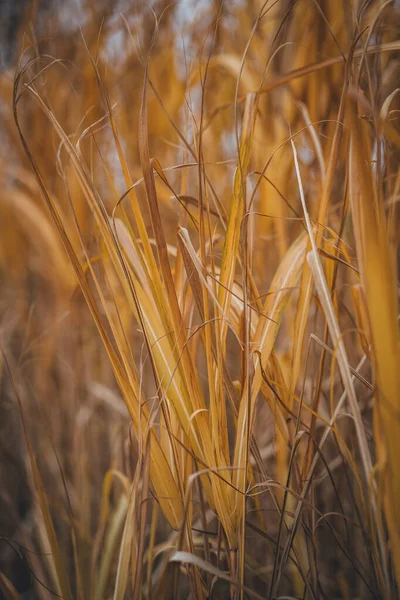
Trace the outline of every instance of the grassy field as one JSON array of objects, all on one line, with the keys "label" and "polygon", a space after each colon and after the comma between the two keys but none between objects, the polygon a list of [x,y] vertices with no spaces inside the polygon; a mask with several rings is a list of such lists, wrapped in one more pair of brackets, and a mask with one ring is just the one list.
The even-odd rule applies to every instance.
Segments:
[{"label": "grassy field", "polygon": [[0,450],[0,597],[7,600],[204,599],[396,599],[400,588],[400,355],[398,320],[398,274],[400,159],[400,3],[377,0],[262,0],[118,2],[87,0],[55,3],[26,1],[17,18],[10,19],[0,81],[0,349],[1,353]]}]

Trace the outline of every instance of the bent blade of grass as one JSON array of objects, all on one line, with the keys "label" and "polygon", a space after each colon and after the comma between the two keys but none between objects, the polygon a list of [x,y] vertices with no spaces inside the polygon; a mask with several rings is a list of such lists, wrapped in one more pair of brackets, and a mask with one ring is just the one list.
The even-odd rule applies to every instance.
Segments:
[{"label": "bent blade of grass", "polygon": [[[302,268],[307,241],[307,236],[303,232],[288,250],[275,275],[263,307],[262,315],[260,314],[254,338],[251,342],[251,351],[258,351],[256,355],[254,376],[251,382],[251,393],[249,405],[245,399],[245,395],[241,396],[235,444],[234,465],[238,468],[235,479],[235,486],[243,493],[245,489],[247,474],[245,461],[246,451],[244,447],[245,431],[247,419],[252,423],[255,403],[263,381],[261,369],[257,368],[257,364],[260,359],[264,368],[271,354],[284,314],[292,289],[297,286]],[[241,502],[235,502],[235,520],[239,521],[241,517]]]},{"label": "bent blade of grass", "polygon": [[[226,452],[221,452],[217,442],[218,436],[213,436],[208,416],[204,411],[206,407],[201,391],[198,377],[190,354],[181,313],[177,299],[176,291],[168,259],[165,237],[160,216],[152,166],[149,154],[147,128],[146,83],[144,84],[141,108],[139,134],[139,146],[142,168],[154,234],[165,290],[163,301],[165,306],[164,313],[168,314],[164,326],[168,323],[174,343],[174,352],[171,356],[169,364],[179,367],[185,387],[183,397],[184,401],[196,411],[196,418],[186,423],[184,429],[192,428],[189,438],[194,449],[199,449],[201,458],[210,469],[213,493],[213,498],[208,498],[215,506],[231,545],[235,546],[235,538],[230,516],[232,504],[231,500],[232,494],[231,487],[219,477],[212,476],[213,469],[220,469],[228,466]],[[221,404],[217,407],[216,414],[220,414],[224,409],[222,393],[219,397]],[[246,117],[246,130],[250,127],[250,117]],[[215,389],[223,390],[218,380],[215,384]],[[224,310],[224,316],[227,317],[227,307],[220,303]],[[207,350],[206,355],[208,361],[212,358]],[[240,222],[236,222],[236,227],[240,228]],[[235,262],[237,252],[233,254]],[[222,328],[227,325],[223,321]],[[244,136],[247,141],[248,133]],[[246,155],[245,162],[249,163]]]},{"label": "bent blade of grass", "polygon": [[[148,266],[149,277],[148,283],[156,288],[153,292],[158,311],[147,313],[149,317],[147,323],[151,324],[154,315],[161,315],[163,326],[162,337],[167,331],[172,339],[169,343],[170,350],[165,356],[164,364],[168,365],[167,371],[174,375],[167,384],[174,383],[176,373],[180,373],[184,388],[178,395],[178,406],[183,407],[183,411],[178,412],[183,429],[188,432],[197,453],[210,465],[215,465],[214,450],[206,417],[201,413],[191,426],[190,417],[193,411],[204,408],[204,404],[197,376],[185,341],[185,330],[178,303],[168,259],[168,252],[160,216],[152,166],[149,154],[147,132],[146,86],[144,86],[139,129],[139,146],[149,206],[164,285],[161,284],[159,270],[151,260]],[[102,237],[125,289],[129,286],[127,281],[125,265],[121,263],[119,252],[101,201],[96,191],[91,186],[90,177],[68,138],[56,118],[33,87],[29,86],[29,90],[50,120],[68,152],[87,200],[99,225]],[[138,432],[138,404],[134,402],[130,406]],[[158,470],[159,465],[165,463],[165,458],[158,463],[151,458],[151,471]],[[221,510],[225,513],[226,498],[222,497],[218,502]],[[143,314],[140,300],[136,304],[139,315]],[[162,451],[157,440],[153,446],[156,451]],[[164,498],[177,498],[177,494],[169,493]],[[112,345],[107,341],[108,351],[113,352]],[[97,286],[98,293],[102,296],[101,288]],[[121,386],[121,375],[116,379]],[[134,385],[137,389],[138,382],[135,377]],[[216,485],[220,489],[220,481],[216,481]],[[147,300],[142,295],[142,300],[145,304]],[[53,214],[55,203],[51,203]],[[174,528],[178,523],[174,518]],[[144,416],[148,413],[141,409]],[[103,306],[107,313],[105,302]],[[124,398],[130,397],[124,393]],[[135,290],[131,290],[136,297]],[[162,478],[159,483],[163,485]]]},{"label": "bent blade of grass", "polygon": [[[187,274],[201,318],[205,321],[205,314],[207,310],[203,303],[205,291],[207,291],[214,305],[223,316],[223,311],[213,290],[208,280],[209,274],[204,267],[192,244],[187,230],[181,227],[178,233],[178,239]],[[228,397],[232,399],[231,381],[221,349],[217,341],[217,335],[214,329],[210,327],[210,334],[208,339],[205,331],[205,346],[208,364],[208,370],[212,375],[212,379],[209,383],[210,392],[220,404],[225,403],[223,389],[215,390],[215,375],[216,367],[218,363],[219,382],[224,388]],[[214,440],[219,439],[214,445],[215,458],[212,464],[219,468],[229,464],[230,459],[227,427],[226,423],[225,404],[219,410],[217,405],[211,419],[212,435]],[[233,490],[229,486],[222,484],[221,480],[215,479],[214,484],[217,488],[215,493],[221,497],[220,509],[223,507],[225,521],[232,511],[233,503]],[[229,483],[232,479],[231,471],[220,473]],[[233,544],[233,536],[229,533],[230,544]],[[234,405],[234,413],[236,417],[236,409]],[[227,531],[231,532],[231,526]]]},{"label": "bent blade of grass", "polygon": [[[196,304],[203,320],[205,313],[203,302],[203,291],[207,289],[216,308],[222,312],[222,308],[219,304],[218,300],[207,280],[208,274],[205,270],[192,244],[186,229],[180,228],[178,236],[180,246],[187,273],[195,298]],[[231,516],[234,512],[235,492],[232,487],[215,478],[213,482],[216,500],[218,506],[217,511],[223,523],[229,540],[230,548],[236,548],[236,535],[232,527]],[[215,445],[215,462],[224,478],[231,483],[232,476],[230,471],[223,471],[223,467],[228,464],[229,456],[229,450],[226,427],[221,420],[214,424],[214,439],[218,439],[219,443]],[[222,382],[227,396],[232,399],[234,395],[231,389],[233,385],[218,343],[216,334],[212,329],[210,342],[209,359],[217,364],[222,375]],[[232,401],[233,415],[236,424],[237,418],[236,403]],[[239,297],[235,297],[241,309],[243,311],[243,302]],[[232,328],[236,338],[240,333]],[[215,282],[220,283],[216,277]],[[228,326],[232,327],[230,320]],[[223,396],[220,401],[224,401]],[[212,381],[210,385],[214,385]]]},{"label": "bent blade of grass", "polygon": [[[211,360],[210,351],[207,353],[209,362],[209,377],[214,379],[214,386],[211,392],[211,426],[214,436],[218,436],[222,441],[223,451],[219,453],[219,464],[229,455],[225,407],[223,403],[222,383],[224,374],[222,364],[225,358],[226,352],[225,344],[228,328],[232,298],[231,292],[234,282],[236,268],[239,258],[239,245],[246,205],[245,191],[246,187],[246,179],[249,167],[253,136],[257,112],[257,98],[255,94],[249,94],[246,98],[245,107],[238,151],[238,164],[235,170],[233,192],[224,244],[219,277],[220,284],[217,293],[218,305],[222,307],[223,320],[218,325],[216,334],[218,338],[217,349],[217,360],[214,365]],[[230,549],[235,549],[237,545],[237,535],[235,531],[235,524],[232,528],[232,517],[236,500],[236,495],[231,488],[226,489],[221,488],[220,493],[226,495],[225,500],[227,504],[227,517],[230,521],[229,534],[228,533]],[[222,434],[218,434],[221,424],[223,429]],[[212,343],[209,339],[209,349]]]},{"label": "bent blade of grass", "polygon": [[168,251],[160,214],[152,164],[150,158],[148,142],[147,91],[147,71],[146,69],[142,98],[139,123],[139,151],[147,197],[159,261],[159,267],[161,271],[165,288],[164,295],[161,300],[164,310],[164,317],[168,331],[173,331],[176,345],[175,355],[176,359],[181,358],[182,370],[188,388],[190,392],[195,409],[204,408],[204,403],[201,393],[198,379],[187,348],[185,346],[185,330],[179,306],[169,260]]},{"label": "bent blade of grass", "polygon": [[[78,280],[81,289],[108,355],[116,380],[128,408],[137,435],[141,417],[146,425],[149,421],[148,411],[146,406],[139,407],[141,394],[137,375],[129,357],[119,354],[116,350],[92,291],[86,279],[86,275],[65,228],[57,207],[47,188],[36,161],[30,150],[19,123],[18,110],[18,102],[20,98],[17,94],[21,74],[17,74],[15,82],[14,101],[14,117],[25,152],[31,164],[41,190]],[[172,527],[178,528],[182,519],[182,507],[179,499],[180,495],[177,484],[173,476],[167,459],[161,447],[153,429],[152,428],[151,472],[152,482],[163,509],[165,515]],[[67,136],[35,90],[30,90],[54,126],[60,138],[65,144],[71,157],[87,200],[93,211],[103,232],[103,238],[107,243],[110,254],[114,259],[117,271],[119,259],[109,224],[103,217],[101,207],[94,196],[94,192],[90,187],[90,181]],[[109,313],[101,288],[97,285],[103,308],[109,319]],[[97,283],[96,275],[92,271],[93,278]],[[122,271],[120,262],[118,271]]]},{"label": "bent blade of grass", "polygon": [[[170,331],[166,330],[156,300],[152,295],[139,262],[132,240],[124,235],[121,240],[131,266],[137,271],[132,274],[132,279],[135,283],[135,289],[141,314],[141,322],[143,330],[151,356],[157,371],[157,377],[161,391],[161,401],[166,403],[173,408],[179,420],[180,426],[191,441],[194,451],[200,458],[204,459],[204,450],[197,426],[192,421],[192,415],[196,412],[190,394],[188,394],[186,384],[183,377],[181,360],[182,356],[175,358],[175,350]],[[119,233],[124,231],[121,222],[118,226]],[[140,278],[140,283],[136,278]]]},{"label": "bent blade of grass", "polygon": [[[183,227],[179,227],[178,232],[178,238],[182,254],[183,254],[185,266],[191,286],[193,290],[196,300],[200,300],[201,297],[200,291],[205,288],[208,292],[215,306],[221,314],[223,320],[225,314],[223,308],[218,300],[218,295],[214,293],[211,285],[208,280],[211,275],[203,265],[190,239],[187,229]],[[232,315],[226,322],[228,328],[230,328],[240,344],[240,341],[237,329],[232,324]],[[204,308],[201,301],[197,301],[196,304],[204,320]],[[219,283],[219,277],[218,268],[215,268],[216,276],[212,278],[215,283]],[[239,298],[239,303],[242,311],[243,309],[243,303]],[[236,297],[231,301],[238,301]]]},{"label": "bent blade of grass", "polygon": [[357,401],[351,377],[351,373],[344,344],[338,324],[329,289],[326,281],[317,246],[313,229],[307,208],[302,183],[296,148],[292,139],[292,145],[294,157],[296,173],[298,181],[301,200],[306,222],[307,230],[312,250],[307,253],[307,261],[311,269],[331,335],[334,346],[338,346],[338,362],[343,382],[347,390],[353,414],[355,420],[356,428],[366,479],[368,482],[372,467],[372,462],[367,443],[366,436],[362,422],[360,410]]},{"label": "bent blade of grass", "polygon": [[[345,67],[344,84],[342,89],[336,124],[328,161],[327,165],[322,164],[322,195],[318,210],[317,222],[325,225],[330,199],[335,177],[336,169],[342,137],[343,121],[349,85],[348,66]],[[298,381],[301,369],[301,360],[312,292],[312,278],[309,266],[305,259],[295,321],[294,344],[291,373],[290,392],[293,394]],[[354,50],[354,44],[349,52],[349,62],[351,62]],[[321,244],[321,238],[318,236],[316,243],[317,249]],[[311,246],[309,244],[306,256]]]},{"label": "bent blade of grass", "polygon": [[[181,424],[185,430],[190,432],[189,439],[208,466],[216,466],[214,445],[210,430],[207,416],[203,411],[206,407],[201,391],[199,381],[187,343],[184,324],[177,297],[176,290],[170,266],[165,236],[160,215],[152,165],[149,153],[147,125],[147,103],[146,99],[147,77],[146,73],[141,105],[139,128],[139,150],[147,197],[161,271],[165,288],[162,303],[163,324],[166,330],[172,333],[172,353],[169,360],[173,373],[176,369],[180,371],[185,388],[182,395],[183,402],[187,404],[187,412],[190,418]],[[213,478],[214,499],[218,512],[230,532],[226,498],[225,487],[218,478]],[[195,420],[191,421],[190,417],[193,411],[199,411]]]},{"label": "bent blade of grass", "polygon": [[[337,349],[337,360],[343,384],[347,392],[349,402],[354,421],[356,433],[366,484],[370,486],[372,474],[372,460],[359,406],[355,392],[354,385],[344,343],[335,312],[330,291],[326,281],[317,246],[312,225],[307,208],[302,183],[296,148],[292,139],[292,145],[301,201],[303,209],[312,250],[307,253],[307,261],[310,267],[327,323],[333,344]],[[373,519],[379,541],[379,547],[384,565],[386,552],[382,534],[376,501],[375,487],[372,481],[371,499]]]}]

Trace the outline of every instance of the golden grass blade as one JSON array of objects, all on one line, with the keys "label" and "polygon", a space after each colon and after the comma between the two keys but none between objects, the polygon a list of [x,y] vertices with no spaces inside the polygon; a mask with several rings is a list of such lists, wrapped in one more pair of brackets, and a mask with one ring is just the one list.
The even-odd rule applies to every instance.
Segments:
[{"label": "golden grass blade", "polygon": [[[83,189],[88,200],[93,209],[103,233],[103,238],[114,261],[114,264],[119,271],[125,267],[121,264],[112,234],[110,228],[108,220],[104,214],[101,204],[94,196],[93,191],[90,186],[90,181],[75,152],[65,134],[52,113],[46,107],[38,95],[32,89],[32,92],[39,101],[42,108],[49,117],[54,125],[60,137],[65,143],[73,162],[80,179]],[[128,391],[126,384],[122,384],[121,377],[125,378],[124,374],[120,373],[117,378],[125,399],[129,402],[128,406],[137,432],[139,429],[139,402],[127,400],[131,395]],[[177,499],[179,495],[171,473],[171,478],[166,480],[165,475],[161,478],[157,478],[164,490],[160,495],[161,498],[173,498]],[[162,457],[162,452],[158,440],[153,443],[154,451],[159,459],[151,461],[151,469],[153,474],[164,462],[165,474],[171,470]],[[109,340],[105,338],[105,332],[103,338],[109,353],[114,354],[112,363],[116,369],[121,370],[122,364],[117,366],[118,359],[113,350]],[[165,331],[163,329],[158,335],[154,335],[153,341],[154,341],[165,335]],[[173,518],[174,527],[179,526],[180,519]],[[67,246],[70,256],[73,251],[70,243],[68,241]],[[144,419],[147,419],[147,409],[141,409]],[[137,388],[138,382],[134,380],[129,383]],[[151,276],[149,281],[157,282],[158,277],[154,276],[154,280]],[[147,304],[144,293],[143,296],[143,308]],[[53,202],[49,199],[54,213],[56,209]],[[187,424],[189,420],[189,412],[184,419]],[[167,510],[168,518],[171,518],[172,514],[170,510]],[[97,317],[97,324],[100,325],[101,321],[101,317]],[[94,311],[97,311],[92,300],[91,305]],[[159,311],[150,311],[150,314],[158,314]],[[151,327],[152,321],[151,319],[146,323]],[[103,306],[107,312],[106,304],[103,300]],[[115,339],[119,340],[119,336],[115,332]],[[121,280],[126,284],[126,280],[121,276]],[[167,504],[171,504],[172,500],[166,500]],[[136,306],[141,306],[140,301],[136,303]],[[77,260],[74,256],[74,263],[77,264]],[[86,295],[90,294],[86,288]],[[98,288],[100,295],[102,295],[100,289]],[[168,311],[164,309],[164,315]],[[120,356],[124,356],[123,350]],[[164,489],[166,484],[168,491]],[[172,367],[169,371],[173,372]],[[103,324],[100,329],[103,330]],[[140,294],[140,290],[136,292]],[[113,322],[109,320],[110,324]]]},{"label": "golden grass blade", "polygon": [[381,200],[377,195],[371,170],[367,165],[371,155],[371,147],[366,130],[352,104],[350,108],[351,142],[349,151],[350,171],[350,193],[354,223],[354,229],[360,265],[362,283],[372,341],[372,354],[377,387],[375,398],[374,416],[380,501],[384,507],[391,543],[392,557],[397,581],[400,585],[400,513],[399,509],[400,479],[398,468],[400,452],[399,418],[400,412],[400,352],[397,313],[397,290],[392,251],[388,243],[385,217]]},{"label": "golden grass blade", "polygon": [[[296,173],[298,179],[300,195],[312,250],[307,253],[307,260],[311,270],[333,343],[337,351],[337,360],[343,384],[347,392],[349,402],[354,420],[356,433],[366,484],[370,486],[372,474],[372,460],[359,406],[354,387],[345,346],[336,316],[328,286],[324,274],[319,255],[311,222],[305,200],[296,148],[292,139],[292,144]],[[371,503],[374,522],[379,541],[379,548],[384,565],[385,563],[385,547],[382,536],[376,501],[374,485],[372,483]],[[386,586],[388,581],[386,575]]]},{"label": "golden grass blade", "polygon": [[[143,562],[144,539],[146,523],[146,512],[148,488],[148,451],[142,463],[142,458],[138,463],[130,491],[130,497],[127,506],[127,510],[124,529],[120,547],[116,581],[114,592],[114,600],[122,600],[125,596],[129,575],[129,568],[131,564],[132,570],[133,594],[134,598],[140,597]],[[143,467],[147,472],[147,476],[143,477]]]},{"label": "golden grass blade", "polygon": [[[138,379],[131,363],[125,355],[117,353],[109,336],[92,291],[88,285],[84,271],[65,229],[56,206],[47,189],[35,160],[30,151],[18,121],[17,102],[15,108],[15,117],[19,133],[26,152],[31,162],[41,190],[76,274],[82,291],[107,352],[119,387],[126,403],[136,431],[139,431],[140,417],[148,424],[148,411],[146,407],[140,407],[139,399],[140,395]],[[178,528],[181,522],[182,517],[179,491],[164,453],[155,434],[152,429],[152,454],[151,465],[152,481],[156,488],[164,508],[166,517],[174,528]],[[59,136],[66,143],[75,166],[87,198],[93,208],[104,231],[104,239],[108,244],[111,255],[118,261],[115,248],[115,242],[111,235],[108,219],[103,219],[101,207],[94,198],[87,176],[70,142],[55,118],[45,105],[37,93],[33,89],[34,96],[54,125]],[[109,314],[101,289],[97,286],[105,313]],[[15,102],[19,101],[17,95],[20,73],[15,81]],[[116,335],[117,341],[120,336]]]},{"label": "golden grass blade", "polygon": [[[220,280],[221,285],[218,291],[218,298],[219,302],[223,308],[225,315],[228,317],[231,300],[230,290],[234,280],[241,230],[242,221],[245,209],[245,199],[244,194],[246,178],[249,166],[252,141],[257,109],[256,97],[253,93],[247,96],[246,101],[239,149],[238,166],[235,173],[233,197],[224,244],[223,256],[221,265]],[[225,338],[226,324],[221,331],[222,341]]]},{"label": "golden grass blade", "polygon": [[[343,88],[341,94],[341,100],[337,117],[337,121],[331,146],[328,164],[325,171],[325,165],[321,166],[324,176],[322,180],[322,198],[319,204],[317,221],[321,224],[325,224],[328,210],[330,197],[332,189],[342,136],[343,122],[345,107],[345,102],[347,95],[349,85],[348,80],[347,68],[346,68]],[[294,391],[300,372],[301,358],[312,290],[312,279],[307,262],[305,262],[300,290],[295,326],[293,361],[291,379],[291,391]],[[316,238],[317,248],[321,245],[320,237]]]},{"label": "golden grass blade", "polygon": [[339,350],[337,354],[339,366],[344,385],[347,391],[355,422],[356,428],[366,479],[368,482],[372,468],[372,462],[368,447],[365,431],[362,422],[361,415],[352,383],[351,374],[345,347],[337,321],[331,297],[321,263],[313,229],[307,208],[304,195],[297,155],[296,148],[292,139],[292,146],[301,199],[309,237],[311,244],[312,250],[307,253],[307,261],[311,269],[328,325],[334,346]]},{"label": "golden grass blade", "polygon": [[[246,480],[245,450],[243,446],[244,434],[247,419],[252,422],[255,403],[263,381],[261,370],[256,365],[260,361],[264,368],[269,358],[284,315],[285,308],[289,299],[292,289],[297,286],[301,272],[307,241],[305,234],[301,234],[289,249],[273,279],[268,295],[263,307],[263,311],[259,318],[257,328],[251,346],[252,352],[258,351],[254,360],[255,368],[251,383],[251,395],[249,408],[242,395],[239,413],[235,445],[234,464],[239,468],[235,478],[235,486],[244,493]],[[239,503],[236,507],[236,518],[241,519]]]},{"label": "golden grass blade", "polygon": [[105,597],[107,588],[114,559],[117,551],[118,544],[127,514],[128,506],[127,498],[124,493],[120,498],[117,507],[110,520],[108,530],[105,537],[100,563],[96,577],[96,590],[94,594],[94,600],[100,600]]},{"label": "golden grass blade", "polygon": [[[224,319],[224,310],[218,300],[218,296],[209,282],[210,277],[215,283],[219,283],[218,269],[216,269],[218,275],[212,279],[209,272],[204,268],[196,251],[190,239],[189,234],[186,228],[180,227],[178,231],[178,239],[180,244],[180,248],[183,255],[188,278],[196,299],[200,300],[201,296],[200,291],[206,289],[208,292],[213,304],[221,315],[220,319]],[[232,317],[226,323],[236,337],[239,344],[241,343],[238,335],[238,331],[231,325]],[[203,320],[205,315],[201,301],[197,301],[196,303]],[[242,311],[243,303],[237,297],[231,301],[238,300]]]},{"label": "golden grass blade", "polygon": [[124,598],[128,583],[129,574],[129,570],[131,562],[131,556],[133,552],[133,558],[132,563],[136,559],[135,544],[136,546],[135,533],[135,529],[137,525],[135,519],[136,515],[135,512],[137,508],[137,496],[134,485],[138,483],[137,477],[135,477],[131,487],[129,500],[120,548],[115,587],[113,596],[114,600],[121,600]]},{"label": "golden grass blade", "polygon": [[152,165],[150,159],[147,128],[147,70],[144,82],[139,125],[139,149],[148,202],[160,265],[166,292],[166,303],[164,299],[160,303],[165,305],[164,313],[166,322],[170,320],[183,366],[184,371],[190,379],[195,409],[203,408],[200,391],[194,369],[187,351],[184,346],[184,331],[182,319],[170,266],[168,252],[160,215]]}]

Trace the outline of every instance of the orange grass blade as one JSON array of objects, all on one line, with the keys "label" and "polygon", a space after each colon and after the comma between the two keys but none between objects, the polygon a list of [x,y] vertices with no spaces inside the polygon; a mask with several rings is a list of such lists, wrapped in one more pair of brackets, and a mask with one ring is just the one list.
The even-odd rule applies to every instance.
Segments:
[{"label": "orange grass blade", "polygon": [[380,499],[385,511],[396,578],[400,586],[400,475],[398,466],[400,454],[400,355],[397,310],[397,289],[393,258],[388,239],[385,216],[381,199],[377,195],[370,165],[371,157],[371,144],[366,129],[353,105],[350,108],[351,142],[349,151],[350,171],[350,193],[355,235],[365,302],[367,309],[372,341],[372,352],[376,383],[374,415]]},{"label": "orange grass blade", "polygon": [[[251,394],[249,407],[245,399],[245,395],[241,397],[235,446],[234,464],[238,469],[235,479],[235,486],[244,493],[247,478],[245,461],[246,451],[243,445],[245,427],[247,418],[252,422],[255,403],[263,381],[262,373],[257,364],[260,359],[264,368],[271,354],[284,314],[285,308],[289,299],[292,289],[297,286],[301,272],[307,241],[305,234],[301,234],[288,250],[277,271],[273,280],[266,300],[263,307],[263,312],[259,317],[257,328],[251,343],[252,352],[258,351],[254,360],[255,366],[254,376],[251,382]],[[238,521],[241,517],[240,511],[241,503],[237,502],[235,517]]]}]

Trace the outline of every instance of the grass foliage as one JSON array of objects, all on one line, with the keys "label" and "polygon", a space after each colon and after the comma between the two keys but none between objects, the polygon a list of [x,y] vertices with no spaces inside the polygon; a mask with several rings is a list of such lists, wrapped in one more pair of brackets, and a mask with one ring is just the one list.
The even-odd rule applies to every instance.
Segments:
[{"label": "grass foliage", "polygon": [[399,122],[400,8],[395,1],[329,0],[123,3],[73,0],[53,6],[27,1],[16,39],[14,64],[3,69],[0,78],[2,157],[0,169],[1,374],[1,507],[0,585],[3,598],[126,599],[363,598],[394,599],[400,586],[400,366],[397,269],[400,132]]}]

